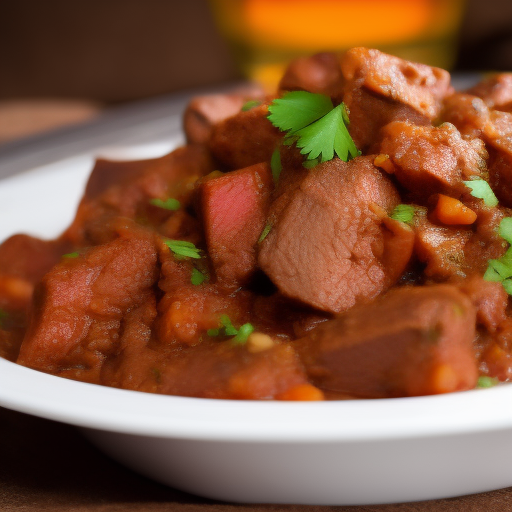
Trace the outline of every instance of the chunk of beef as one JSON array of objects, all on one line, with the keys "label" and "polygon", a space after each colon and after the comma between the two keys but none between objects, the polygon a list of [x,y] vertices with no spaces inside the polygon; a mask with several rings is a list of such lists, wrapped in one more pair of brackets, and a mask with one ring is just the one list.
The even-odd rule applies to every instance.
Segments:
[{"label": "chunk of beef", "polygon": [[205,398],[236,399],[278,399],[288,391],[308,383],[299,359],[291,345],[275,345],[267,350],[254,353],[249,352],[245,346],[234,346],[228,341],[205,341],[199,345],[162,354],[147,351],[140,354],[124,352],[118,358],[109,360],[105,365],[102,374],[102,383],[111,386],[158,393]]},{"label": "chunk of beef", "polygon": [[512,207],[512,113],[500,112],[496,111],[491,114],[492,130],[487,130],[484,136],[489,149],[489,182],[499,201],[505,206]]},{"label": "chunk of beef", "polygon": [[268,112],[268,102],[261,105],[239,113],[220,122],[213,127],[208,146],[214,156],[225,170],[234,170],[239,169],[270,160],[272,154],[282,139],[282,133],[267,120]]},{"label": "chunk of beef", "polygon": [[468,94],[455,94],[447,99],[443,119],[453,123],[463,135],[482,138],[485,142],[489,157],[488,163],[489,171],[489,182],[500,202],[506,206],[512,207],[512,113],[504,112],[489,109],[482,99]]},{"label": "chunk of beef", "polygon": [[479,139],[465,140],[453,125],[446,123],[439,127],[423,126],[417,126],[408,122],[397,122],[389,123],[383,130],[383,140],[380,148],[380,152],[388,155],[395,166],[395,176],[401,184],[418,198],[423,200],[435,193],[444,193],[453,197],[460,197],[468,188],[462,182],[481,174],[486,168],[487,153],[483,141]]},{"label": "chunk of beef", "polygon": [[439,115],[442,100],[451,90],[449,74],[444,70],[410,62],[385,54],[377,50],[362,48],[353,48],[343,55],[341,61],[342,74],[345,81],[343,100],[350,112],[350,132],[358,148],[364,152],[380,141],[380,128],[395,120],[408,120],[414,124],[427,125]]},{"label": "chunk of beef", "polygon": [[259,238],[264,229],[269,207],[270,194],[273,185],[270,167],[267,163],[260,163],[222,176],[204,181],[199,188],[203,223],[208,251],[218,283],[222,287],[235,289],[249,280],[256,270],[256,247]]},{"label": "chunk of beef", "polygon": [[39,370],[63,376],[91,382],[99,382],[99,372],[106,357],[114,351],[120,337],[129,327],[129,312],[145,305],[151,309],[145,316],[153,317],[157,314],[153,289],[158,274],[156,264],[157,260],[154,237],[136,229],[128,229],[116,239],[106,244],[92,248],[76,258],[66,258],[46,274],[36,291],[31,322],[21,347],[18,363]]},{"label": "chunk of beef", "polygon": [[243,91],[235,92],[227,94],[213,94],[195,97],[191,100],[187,106],[183,116],[183,124],[186,137],[188,144],[206,144],[210,137],[214,125],[240,112],[243,106],[249,101],[264,101],[264,92],[259,88],[255,86],[250,89]]},{"label": "chunk of beef", "polygon": [[415,253],[419,260],[425,264],[424,272],[425,276],[436,281],[440,281],[455,278],[462,278],[474,274],[483,274],[487,267],[489,259],[499,258],[505,253],[505,245],[498,233],[499,223],[503,217],[503,212],[496,208],[487,207],[479,200],[474,200],[470,206],[477,214],[477,220],[472,227],[438,225],[432,222],[424,215],[417,215],[414,228],[416,236]]},{"label": "chunk of beef", "polygon": [[489,108],[493,108],[497,110],[511,111],[512,107],[512,73],[500,73],[487,78],[468,90],[468,93],[482,98],[485,103]]},{"label": "chunk of beef", "polygon": [[438,394],[469,389],[476,385],[478,370],[472,343],[475,336],[475,310],[469,299],[454,286],[446,285],[396,288],[370,304],[354,308],[336,319],[323,323],[298,342],[297,346],[311,381],[322,389],[348,393],[361,397],[376,398]]},{"label": "chunk of beef", "polygon": [[442,120],[452,124],[456,127],[463,136],[467,136],[471,138],[477,137],[481,137],[487,130],[492,129],[491,116],[490,110],[481,98],[465,93],[454,93],[445,99]]},{"label": "chunk of beef", "polygon": [[63,254],[71,250],[70,244],[62,240],[48,241],[22,234],[18,234],[10,237],[0,245],[0,308],[6,310],[27,310],[31,300],[34,286],[60,259]]},{"label": "chunk of beef", "polygon": [[[197,179],[214,170],[213,163],[208,151],[204,147],[197,145],[190,145],[178,149],[160,158],[131,162],[119,162],[100,160],[96,163],[88,182],[84,196],[80,203],[75,219],[62,238],[80,246],[85,246],[107,242],[116,236],[114,230],[104,229],[110,220],[118,216],[141,220],[147,224],[160,225],[175,212],[150,205],[150,200],[173,198],[180,201],[183,209],[191,202],[194,184]],[[187,216],[181,216],[186,223]]]},{"label": "chunk of beef", "polygon": [[[269,216],[273,223],[268,236],[262,241],[259,256],[259,264],[283,294],[328,312],[338,312],[346,310],[358,302],[372,299],[393,283],[404,269],[396,267],[394,263],[389,269],[382,263],[388,260],[385,255],[400,245],[403,254],[395,260],[406,263],[412,252],[414,237],[411,231],[394,233],[383,225],[382,217],[375,210],[390,212],[399,201],[398,193],[388,178],[372,165],[373,157],[359,157],[347,163],[337,159],[315,166],[289,196],[286,206],[279,202],[279,215],[274,216],[272,210]],[[404,245],[390,243],[395,236],[402,236],[408,240]]]},{"label": "chunk of beef", "polygon": [[489,332],[494,333],[500,324],[506,320],[506,310],[508,302],[508,295],[501,283],[487,281],[480,275],[473,275],[461,282],[459,288],[463,293],[467,295],[475,307],[477,324],[483,327]]},{"label": "chunk of beef", "polygon": [[304,57],[300,57],[293,60],[288,66],[279,84],[278,89],[280,92],[297,90],[303,90],[314,93],[337,97],[341,95],[343,80],[341,69],[339,56],[333,53],[326,52]]}]

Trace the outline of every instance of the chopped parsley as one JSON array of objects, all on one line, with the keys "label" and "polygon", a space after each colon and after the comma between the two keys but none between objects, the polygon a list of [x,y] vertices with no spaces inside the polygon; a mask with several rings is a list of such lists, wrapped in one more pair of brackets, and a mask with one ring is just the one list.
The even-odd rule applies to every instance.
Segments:
[{"label": "chopped parsley", "polygon": [[260,105],[261,103],[261,101],[257,100],[249,100],[251,101],[247,101],[241,108],[242,111],[247,111]]},{"label": "chopped parsley", "polygon": [[241,326],[232,341],[238,344],[242,344],[246,342],[249,336],[254,330],[253,324],[247,323]]},{"label": "chopped parsley", "polygon": [[464,184],[472,190],[470,194],[474,197],[479,198],[483,200],[485,205],[491,207],[496,207],[498,204],[498,200],[495,195],[488,182],[482,179],[476,179],[468,181],[464,181]]},{"label": "chopped parsley", "polygon": [[169,248],[176,256],[186,257],[196,259],[200,259],[201,257],[199,248],[198,250],[193,243],[187,241],[166,239],[164,242]]},{"label": "chopped parsley", "polygon": [[480,376],[478,379],[476,388],[489,388],[495,386],[499,383],[499,379],[487,376]]},{"label": "chopped parsley", "polygon": [[80,255],[79,254],[78,252],[70,252],[72,253],[67,253],[62,255],[62,258],[71,259],[76,258]]},{"label": "chopped parsley", "polygon": [[[501,282],[504,288],[509,295],[512,295],[512,247],[509,247],[505,253],[501,258],[489,260],[487,269],[483,277],[485,280],[495,282]],[[501,220],[499,227],[499,235],[510,244],[512,244],[512,217],[508,217]]]},{"label": "chopped parsley", "polygon": [[258,240],[258,243],[261,243],[267,236],[271,230],[272,229],[272,225],[270,224],[266,224]]},{"label": "chopped parsley", "polygon": [[268,118],[273,125],[286,133],[284,142],[290,144],[294,142],[308,160],[318,160],[323,162],[333,159],[335,154],[341,159],[346,161],[360,154],[347,129],[349,122],[346,106],[342,103],[335,107],[328,96],[304,91],[292,91],[273,101],[270,105]]},{"label": "chopped parsley", "polygon": [[416,208],[412,205],[404,204],[400,204],[395,207],[390,216],[392,219],[406,223],[412,223],[416,210]]},{"label": "chopped parsley", "polygon": [[181,207],[181,203],[177,199],[171,198],[164,200],[158,198],[154,198],[149,201],[151,205],[164,209],[175,211],[179,209]]},{"label": "chopped parsley", "polygon": [[254,327],[249,323],[243,324],[238,330],[234,327],[229,317],[225,314],[220,317],[219,322],[221,325],[221,327],[214,329],[209,329],[207,332],[208,336],[215,337],[220,335],[229,336],[233,336],[232,341],[237,344],[244,344],[247,340],[250,334],[254,331]]},{"label": "chopped parsley", "polygon": [[202,284],[207,278],[207,276],[199,270],[197,268],[193,268],[192,271],[191,280],[191,284],[198,286]]},{"label": "chopped parsley", "polygon": [[506,217],[501,220],[499,227],[499,235],[510,244],[512,245],[512,217]]},{"label": "chopped parsley", "polygon": [[282,166],[281,162],[280,153],[279,149],[276,149],[272,154],[270,163],[272,175],[275,184],[277,184],[282,170]]}]

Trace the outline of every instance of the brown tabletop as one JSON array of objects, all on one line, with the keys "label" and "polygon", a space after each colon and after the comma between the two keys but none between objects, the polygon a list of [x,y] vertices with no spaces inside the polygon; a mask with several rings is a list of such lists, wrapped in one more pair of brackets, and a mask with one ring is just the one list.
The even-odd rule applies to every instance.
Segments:
[{"label": "brown tabletop", "polygon": [[[117,511],[228,512],[283,511],[311,512],[317,510],[338,510],[346,512],[380,511],[385,512],[493,512],[512,511],[512,488],[457,498],[391,505],[323,507],[292,505],[244,505],[212,501],[175,490],[151,481],[130,471],[107,457],[90,444],[74,427],[0,408],[0,511],[49,511],[104,512]],[[72,114],[63,115],[61,105],[56,105],[54,110],[47,105],[36,110],[40,129],[87,120],[99,112],[96,105],[76,105]],[[33,132],[35,127],[30,113],[35,104],[8,105],[11,124],[16,131],[16,137]],[[12,139],[6,122],[2,128],[0,120],[0,130],[5,140]],[[475,459],[475,471],[485,471]]]}]

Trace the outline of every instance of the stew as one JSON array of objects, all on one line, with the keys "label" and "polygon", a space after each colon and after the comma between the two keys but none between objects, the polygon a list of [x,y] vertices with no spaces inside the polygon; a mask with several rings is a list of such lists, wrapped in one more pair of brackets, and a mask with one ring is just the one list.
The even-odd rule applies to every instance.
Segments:
[{"label": "stew", "polygon": [[161,158],[129,162],[97,160],[73,222],[57,240],[46,241],[18,233],[0,245],[0,355],[29,368],[86,382],[147,392],[205,398],[307,400],[416,396],[460,391],[509,381],[512,377],[512,317],[508,303],[512,281],[512,74],[493,75],[465,92],[455,92],[446,71],[363,48],[353,48],[342,55],[320,54],[291,61],[274,96],[267,95],[257,88],[196,98],[187,106],[183,119],[187,143]]}]

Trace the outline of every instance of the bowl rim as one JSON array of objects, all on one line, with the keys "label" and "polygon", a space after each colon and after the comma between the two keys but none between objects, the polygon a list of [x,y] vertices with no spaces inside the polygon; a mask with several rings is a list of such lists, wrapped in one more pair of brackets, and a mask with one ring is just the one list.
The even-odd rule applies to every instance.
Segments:
[{"label": "bowl rim", "polygon": [[21,412],[82,427],[121,433],[165,438],[241,442],[308,442],[312,443],[373,441],[403,438],[420,438],[510,429],[512,425],[512,408],[503,407],[512,400],[512,386],[505,384],[488,389],[479,389],[442,395],[406,398],[303,402],[231,400],[192,398],[139,392],[80,382],[40,372],[0,358],[0,405]]}]

